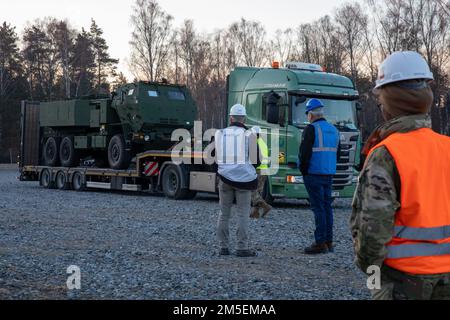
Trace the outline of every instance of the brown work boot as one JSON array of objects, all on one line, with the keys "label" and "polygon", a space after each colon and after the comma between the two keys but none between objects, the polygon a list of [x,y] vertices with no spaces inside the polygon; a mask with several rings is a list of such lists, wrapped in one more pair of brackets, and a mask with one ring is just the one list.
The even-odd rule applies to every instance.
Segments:
[{"label": "brown work boot", "polygon": [[259,218],[259,207],[253,207],[251,212],[250,214],[250,218],[257,219]]},{"label": "brown work boot", "polygon": [[262,206],[263,211],[262,216],[262,218],[265,218],[268,213],[272,210],[272,206],[268,205],[270,204],[264,203]]},{"label": "brown work boot", "polygon": [[304,249],[304,253],[307,254],[324,254],[330,252],[328,251],[328,247],[325,242],[320,244],[316,243],[313,243],[311,246]]},{"label": "brown work boot", "polygon": [[228,248],[221,248],[219,252],[219,255],[222,256],[226,256],[230,255],[230,252]]},{"label": "brown work boot", "polygon": [[326,244],[328,248],[328,250],[331,254],[332,253],[334,252],[334,247],[333,242],[329,241],[327,241]]},{"label": "brown work boot", "polygon": [[236,256],[239,257],[255,257],[257,256],[257,252],[253,250],[249,249],[238,249],[236,252]]}]

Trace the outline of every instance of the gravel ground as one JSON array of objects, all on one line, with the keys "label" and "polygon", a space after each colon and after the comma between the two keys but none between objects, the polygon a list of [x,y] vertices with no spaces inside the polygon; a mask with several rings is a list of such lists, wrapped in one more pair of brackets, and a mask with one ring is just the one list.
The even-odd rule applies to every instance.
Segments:
[{"label": "gravel ground", "polygon": [[[0,166],[0,299],[264,299],[366,299],[370,297],[365,286],[365,276],[353,266],[353,255],[348,227],[350,200],[337,200],[335,204],[335,229],[337,246],[335,253],[317,256],[305,256],[300,249],[311,243],[313,232],[312,214],[306,204],[300,201],[284,201],[277,204],[275,210],[264,220],[252,221],[250,227],[253,247],[260,251],[256,258],[219,257],[216,252],[215,227],[219,209],[217,197],[202,194],[192,201],[172,201],[159,196],[138,195],[133,193],[82,192],[47,190],[39,187],[37,182],[21,182],[17,180],[17,170],[8,166]],[[81,268],[81,289],[69,291],[66,286],[67,275],[66,270],[72,264]],[[236,224],[232,220],[231,233],[233,240]]]}]

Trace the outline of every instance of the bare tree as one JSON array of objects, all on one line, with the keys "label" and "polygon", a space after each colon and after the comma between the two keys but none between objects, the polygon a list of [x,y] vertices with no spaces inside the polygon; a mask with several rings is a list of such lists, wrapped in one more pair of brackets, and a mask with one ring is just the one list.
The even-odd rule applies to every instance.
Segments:
[{"label": "bare tree", "polygon": [[315,50],[313,49],[315,45],[313,29],[311,24],[303,24],[298,27],[297,32],[297,41],[298,45],[296,55],[298,59],[303,61],[312,63],[314,62],[318,62],[318,58],[314,55]]},{"label": "bare tree", "polygon": [[358,55],[364,40],[364,26],[367,25],[368,18],[362,11],[360,4],[355,2],[356,3],[348,3],[339,8],[336,12],[335,17],[338,27],[339,33],[342,38],[342,42],[348,54],[350,69],[350,73],[354,82],[356,82],[358,78],[358,68],[357,68],[359,57]]},{"label": "bare tree", "polygon": [[185,20],[183,27],[179,30],[180,56],[183,62],[185,70],[185,80],[187,85],[189,86],[193,80],[194,56],[197,43],[196,34],[194,29],[194,25],[192,20]]},{"label": "bare tree", "polygon": [[136,0],[133,9],[131,20],[134,29],[130,43],[131,49],[131,68],[134,74],[138,78],[145,78],[151,81],[154,81],[163,77],[167,65],[171,46],[174,40],[174,35],[171,24],[173,19],[170,15],[163,11],[156,0]]},{"label": "bare tree", "polygon": [[276,30],[273,39],[270,40],[268,46],[268,57],[269,61],[279,61],[283,65],[294,56],[295,49],[294,34],[293,29],[289,28],[285,30],[279,30],[281,29]]},{"label": "bare tree", "polygon": [[247,66],[261,66],[264,64],[266,47],[265,40],[266,32],[264,26],[260,22],[254,21],[249,21],[243,18],[242,18],[240,22],[233,23],[230,28],[230,33],[239,46],[239,50],[242,55],[242,62]]},{"label": "bare tree", "polygon": [[444,13],[450,17],[450,1],[447,1],[447,2],[443,0],[435,0],[439,5],[442,9]]},{"label": "bare tree", "polygon": [[363,26],[363,38],[364,54],[363,52],[365,63],[366,61],[366,67],[368,71],[370,80],[373,83],[375,83],[377,76],[377,66],[375,62],[377,52],[376,51],[374,40],[374,35],[370,26],[370,23],[368,19],[368,23]]}]

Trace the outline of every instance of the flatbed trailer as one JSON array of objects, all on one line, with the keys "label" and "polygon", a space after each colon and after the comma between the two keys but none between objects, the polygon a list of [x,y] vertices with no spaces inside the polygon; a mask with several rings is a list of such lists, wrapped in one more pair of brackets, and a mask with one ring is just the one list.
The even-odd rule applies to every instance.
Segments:
[{"label": "flatbed trailer", "polygon": [[[37,165],[26,165],[20,168],[20,181],[39,181],[40,186],[51,189],[83,191],[89,189],[119,190],[126,191],[144,191],[163,192],[167,197],[179,200],[186,199],[192,199],[198,191],[217,193],[217,176],[212,165],[189,165],[172,161],[172,151],[149,151],[136,156],[136,167],[126,170],[118,170],[106,168],[84,167],[53,167]],[[192,153],[191,159],[203,157],[203,153]]]},{"label": "flatbed trailer", "polygon": [[136,156],[130,168],[126,170],[119,170],[107,168],[99,168],[90,166],[68,167],[54,167],[42,165],[41,152],[42,143],[40,138],[39,121],[39,103],[23,101],[22,106],[21,133],[21,147],[19,161],[20,181],[38,181],[43,188],[81,191],[89,189],[119,190],[128,191],[144,191],[163,192],[167,197],[179,200],[195,198],[197,191],[217,193],[217,177],[215,165],[205,165],[204,160],[204,152],[192,152],[188,154],[178,154],[174,162],[172,151],[150,150]]}]

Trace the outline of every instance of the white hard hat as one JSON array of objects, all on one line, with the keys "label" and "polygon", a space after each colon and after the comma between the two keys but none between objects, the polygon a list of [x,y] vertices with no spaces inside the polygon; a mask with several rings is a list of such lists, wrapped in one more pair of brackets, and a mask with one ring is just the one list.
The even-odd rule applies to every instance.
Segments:
[{"label": "white hard hat", "polygon": [[402,51],[400,52],[395,52],[385,59],[379,67],[378,74],[378,79],[375,88],[376,89],[388,84],[401,81],[419,79],[430,80],[434,80],[433,74],[424,58],[419,53],[411,51]]},{"label": "white hard hat", "polygon": [[230,116],[246,116],[246,110],[244,106],[240,104],[237,104],[233,106],[230,111]]},{"label": "white hard hat", "polygon": [[258,126],[253,126],[251,129],[251,131],[255,134],[261,134],[261,130],[262,131],[260,127]]}]

